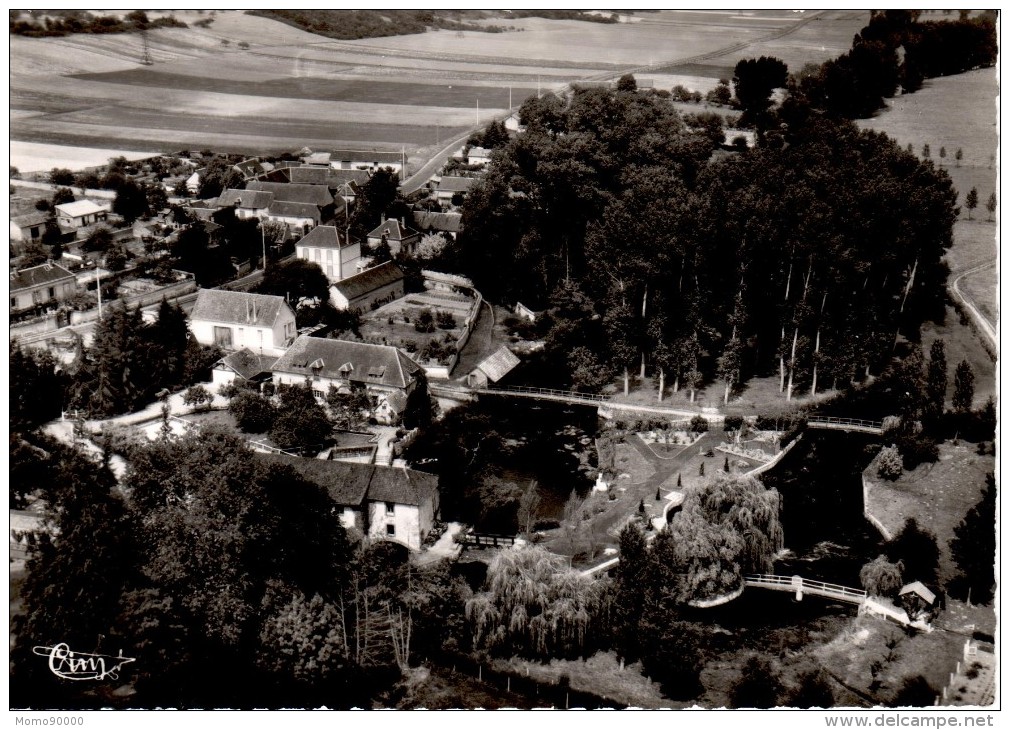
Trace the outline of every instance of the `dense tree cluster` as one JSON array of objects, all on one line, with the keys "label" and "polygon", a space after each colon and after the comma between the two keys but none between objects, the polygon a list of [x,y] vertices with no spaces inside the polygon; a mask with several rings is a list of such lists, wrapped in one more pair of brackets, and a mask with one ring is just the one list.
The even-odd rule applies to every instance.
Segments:
[{"label": "dense tree cluster", "polygon": [[162,302],[156,322],[144,323],[139,309],[129,310],[122,306],[110,306],[96,328],[93,345],[81,349],[77,358],[67,369],[66,410],[76,409],[91,418],[100,418],[137,410],[151,402],[159,391],[195,382],[207,376],[210,367],[220,356],[218,349],[202,346],[190,337],[185,314],[177,306]]},{"label": "dense tree cluster", "polygon": [[172,15],[150,20],[145,12],[139,10],[130,12],[123,18],[113,15],[94,15],[88,12],[79,10],[44,10],[42,20],[26,19],[21,10],[9,10],[9,30],[11,34],[32,37],[56,37],[74,34],[103,34],[136,32],[152,28],[186,28],[186,24],[178,20]]},{"label": "dense tree cluster", "polygon": [[884,105],[884,99],[892,97],[900,87],[906,92],[914,92],[920,88],[924,79],[955,74],[976,68],[994,65],[998,53],[994,13],[984,13],[974,18],[939,21],[919,21],[919,11],[907,10],[871,11],[871,20],[854,39],[851,50],[839,57],[802,73],[797,87],[812,105],[833,115],[848,118],[868,117]]},{"label": "dense tree cluster", "polygon": [[136,450],[121,490],[107,467],[71,451],[64,455],[58,474],[40,494],[53,509],[32,553],[22,591],[25,611],[16,620],[11,682],[19,703],[34,707],[77,707],[118,703],[112,694],[81,693],[80,683],[58,681],[30,647],[62,642],[115,655],[117,646],[136,661],[123,678],[135,691],[131,707],[192,707],[369,706],[370,674],[384,667],[407,667],[416,653],[440,649],[448,636],[462,634],[464,589],[440,566],[419,569],[409,564],[403,549],[384,542],[362,549],[351,544],[327,493],[287,466],[258,461],[237,437],[206,430],[181,438],[167,437]]},{"label": "dense tree cluster", "polygon": [[552,96],[528,100],[519,112],[528,132],[509,142],[495,166],[471,192],[464,207],[464,232],[448,251],[458,269],[472,277],[486,297],[548,310],[544,326],[553,380],[592,390],[638,365],[641,376],[650,363],[657,379],[693,389],[717,377],[729,392],[750,377],[778,369],[782,392],[847,382],[888,362],[898,332],[915,333],[923,319],[942,316],[946,268],[940,259],[950,245],[956,198],[947,175],[901,150],[885,136],[806,112],[789,117],[783,150],[768,146],[709,162],[715,135],[687,129],[667,102],[649,95],[595,88],[577,90],[567,103]]}]

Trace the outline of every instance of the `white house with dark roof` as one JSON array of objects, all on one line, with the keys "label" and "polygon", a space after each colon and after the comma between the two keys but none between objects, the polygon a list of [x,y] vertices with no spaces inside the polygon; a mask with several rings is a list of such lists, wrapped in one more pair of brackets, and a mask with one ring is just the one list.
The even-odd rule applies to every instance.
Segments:
[{"label": "white house with dark roof", "polygon": [[234,208],[236,217],[241,219],[256,218],[262,221],[268,217],[270,207],[274,201],[273,194],[266,191],[231,189],[224,190],[214,205],[219,209],[230,207]]},{"label": "white house with dark roof", "polygon": [[9,293],[12,312],[42,305],[55,304],[72,296],[77,292],[77,282],[74,274],[58,264],[46,263],[40,265],[10,272]]},{"label": "white house with dark roof", "polygon": [[280,223],[288,227],[289,232],[299,236],[304,236],[321,223],[320,209],[314,204],[279,201],[275,200],[268,209],[267,219],[273,222]]},{"label": "white house with dark roof", "polygon": [[57,221],[62,228],[69,229],[77,229],[97,222],[106,220],[111,207],[110,203],[99,204],[89,200],[81,200],[60,204],[55,206]]},{"label": "white house with dark roof", "polygon": [[413,224],[420,232],[425,233],[437,232],[441,233],[446,237],[455,240],[458,234],[462,229],[462,217],[461,213],[447,212],[413,211]]},{"label": "white house with dark roof", "polygon": [[403,170],[403,155],[399,152],[395,152],[371,150],[334,150],[330,155],[329,163],[332,168],[345,170],[352,169],[366,170],[371,172],[388,167],[398,174]]},{"label": "white house with dark roof", "polygon": [[307,481],[325,490],[340,513],[341,522],[346,529],[354,529],[371,539],[397,542],[415,551],[420,550],[424,540],[431,530],[439,510],[438,480],[435,475],[404,468],[258,453],[256,457],[266,463],[292,467]]},{"label": "white house with dark roof", "polygon": [[477,146],[471,146],[466,154],[467,163],[472,165],[481,164],[486,164],[492,161],[491,160],[493,150]]},{"label": "white house with dark roof", "polygon": [[415,253],[421,237],[421,233],[408,227],[404,221],[393,219],[383,221],[367,235],[367,241],[369,248],[374,249],[384,241],[388,244],[391,252],[395,256],[402,250],[411,255]]},{"label": "white house with dark roof", "polygon": [[453,197],[457,195],[465,196],[476,183],[478,178],[455,176],[450,176],[446,175],[441,177],[435,189],[435,196],[440,204],[447,205],[451,203]]},{"label": "white house with dark roof", "polygon": [[330,288],[331,302],[336,309],[354,311],[360,313],[368,311],[378,302],[379,305],[404,297],[404,273],[393,261],[388,261],[332,284]]},{"label": "white house with dark roof", "polygon": [[215,289],[201,289],[190,317],[190,328],[196,340],[202,344],[218,346],[226,350],[249,349],[253,354],[280,356],[285,352],[286,344],[296,335],[295,314],[281,296],[237,292]]},{"label": "white house with dark roof", "polygon": [[308,379],[317,398],[324,398],[331,385],[346,392],[361,387],[373,400],[397,392],[408,397],[423,379],[423,368],[393,346],[321,338],[302,335],[297,338],[291,346],[274,364],[272,369],[274,385],[303,385]]},{"label": "white house with dark roof", "polygon": [[355,274],[361,255],[361,242],[352,240],[346,230],[342,231],[333,226],[319,226],[313,229],[295,244],[297,258],[317,263],[331,283],[338,282]]}]

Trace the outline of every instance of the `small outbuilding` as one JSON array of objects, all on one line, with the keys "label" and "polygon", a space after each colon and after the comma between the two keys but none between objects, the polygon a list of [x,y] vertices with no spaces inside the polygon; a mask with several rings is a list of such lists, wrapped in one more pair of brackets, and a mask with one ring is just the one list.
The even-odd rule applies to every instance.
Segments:
[{"label": "small outbuilding", "polygon": [[937,595],[919,581],[915,581],[904,586],[899,592],[899,601],[910,619],[914,621],[918,619],[927,620],[932,617],[937,605]]},{"label": "small outbuilding", "polygon": [[472,388],[488,388],[489,382],[497,383],[516,367],[520,362],[518,357],[503,345],[494,353],[478,364],[476,368],[467,375],[467,385]]}]

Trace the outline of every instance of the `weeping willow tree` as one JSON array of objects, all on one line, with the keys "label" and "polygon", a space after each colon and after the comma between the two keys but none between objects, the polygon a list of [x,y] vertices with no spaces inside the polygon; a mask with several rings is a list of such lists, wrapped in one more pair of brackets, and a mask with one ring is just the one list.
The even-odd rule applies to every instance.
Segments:
[{"label": "weeping willow tree", "polygon": [[567,566],[564,558],[553,554],[538,546],[529,546],[523,548],[503,551],[494,558],[488,570],[487,589],[466,602],[466,616],[474,631],[474,645],[490,651],[540,657],[575,657],[583,654],[594,627],[604,621],[606,581],[598,581],[583,575]]},{"label": "weeping willow tree", "polygon": [[677,564],[680,601],[702,600],[725,595],[739,588],[745,574],[770,572],[775,553],[783,547],[783,533],[779,518],[781,499],[777,490],[767,490],[755,477],[720,475],[713,484],[688,491],[682,510],[675,517],[670,525]]}]

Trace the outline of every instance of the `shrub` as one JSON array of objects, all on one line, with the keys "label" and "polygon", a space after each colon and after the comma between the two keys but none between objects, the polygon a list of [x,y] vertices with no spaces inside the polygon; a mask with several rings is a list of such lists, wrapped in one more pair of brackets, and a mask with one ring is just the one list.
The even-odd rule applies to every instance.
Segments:
[{"label": "shrub", "polygon": [[695,433],[703,433],[708,431],[709,425],[707,420],[703,417],[699,415],[695,415],[690,422],[690,430]]},{"label": "shrub", "polygon": [[414,323],[414,327],[416,331],[424,333],[429,333],[434,331],[435,327],[435,323],[433,314],[431,310],[426,308],[419,313]]},{"label": "shrub", "polygon": [[902,585],[902,571],[900,565],[890,562],[884,555],[880,556],[864,565],[860,571],[860,581],[864,589],[871,595],[889,598],[896,598]]},{"label": "shrub", "polygon": [[903,461],[900,453],[897,447],[893,445],[881,449],[877,458],[877,474],[879,477],[893,481],[897,479],[901,476],[903,469]]},{"label": "shrub", "polygon": [[455,317],[452,313],[445,311],[438,311],[436,318],[437,326],[442,329],[450,330],[457,328],[457,322]]},{"label": "shrub", "polygon": [[209,407],[213,400],[213,394],[201,385],[195,385],[187,389],[183,395],[183,403],[187,406],[193,406],[198,409],[206,404]]},{"label": "shrub", "polygon": [[724,422],[724,431],[733,431],[741,429],[743,425],[743,417],[738,415],[734,416],[726,416]]},{"label": "shrub", "polygon": [[898,440],[897,447],[901,454],[904,468],[909,471],[923,463],[932,463],[937,461],[939,457],[938,445],[930,438],[921,434],[909,434],[904,435]]}]

